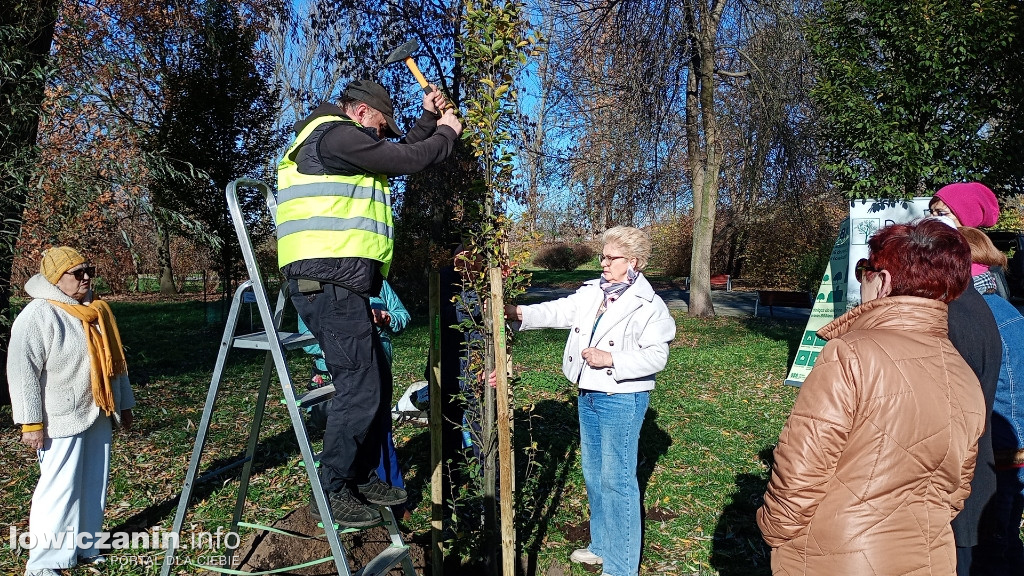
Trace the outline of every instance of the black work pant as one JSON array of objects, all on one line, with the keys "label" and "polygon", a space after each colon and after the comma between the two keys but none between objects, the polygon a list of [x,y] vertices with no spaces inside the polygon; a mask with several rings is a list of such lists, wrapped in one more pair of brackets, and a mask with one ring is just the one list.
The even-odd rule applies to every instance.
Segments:
[{"label": "black work pant", "polygon": [[323,291],[304,294],[298,292],[296,280],[289,279],[293,305],[319,343],[335,388],[335,396],[328,406],[320,473],[323,486],[331,493],[366,482],[379,465],[385,424],[390,425],[390,410],[392,399],[392,374],[377,332],[374,327],[368,298],[336,285],[323,284]]}]

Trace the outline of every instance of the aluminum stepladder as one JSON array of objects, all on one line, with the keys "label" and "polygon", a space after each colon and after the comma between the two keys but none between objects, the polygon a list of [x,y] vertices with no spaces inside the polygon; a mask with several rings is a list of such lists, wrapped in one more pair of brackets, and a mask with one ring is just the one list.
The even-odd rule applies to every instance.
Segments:
[{"label": "aluminum stepladder", "polygon": [[[287,282],[283,284],[273,313],[259,268],[238,197],[238,188],[250,188],[258,190],[264,195],[271,217],[276,219],[277,204],[272,188],[261,181],[243,178],[231,182],[226,188],[227,203],[246,266],[249,279],[239,285],[233,296],[190,462],[180,497],[172,530],[180,537],[189,503],[196,485],[229,469],[242,466],[238,494],[230,531],[237,533],[238,525],[259,526],[241,522],[272,374],[275,370],[282,387],[283,396],[298,443],[310,486],[322,518],[322,526],[334,526],[335,530],[324,530],[333,556],[320,562],[333,561],[339,576],[374,576],[388,573],[391,569],[401,565],[405,576],[416,576],[408,547],[404,543],[390,507],[378,506],[393,543],[357,572],[351,573],[336,524],[317,472],[319,455],[314,453],[303,415],[306,408],[330,399],[334,391],[333,385],[321,387],[296,395],[284,353],[316,342],[313,336],[279,331],[285,304],[289,302]],[[245,456],[240,460],[198,476],[200,463],[228,355],[232,348],[267,351]],[[265,331],[248,334],[236,335],[244,295],[250,291],[254,295]],[[169,576],[174,565],[175,546],[170,545],[166,552],[160,576]],[[205,569],[219,571],[216,567],[201,566]],[[227,554],[230,559],[234,550],[229,550]]]}]

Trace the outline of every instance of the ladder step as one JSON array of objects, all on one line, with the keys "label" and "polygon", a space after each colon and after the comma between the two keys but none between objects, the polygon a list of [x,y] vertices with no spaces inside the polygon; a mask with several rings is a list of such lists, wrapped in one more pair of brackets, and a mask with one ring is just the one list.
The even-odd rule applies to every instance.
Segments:
[{"label": "ladder step", "polygon": [[298,407],[303,408],[316,405],[326,401],[332,398],[335,392],[334,384],[317,387],[300,395],[296,396],[296,403]]},{"label": "ladder step", "polygon": [[408,546],[393,545],[383,551],[352,576],[380,576],[386,574],[393,568],[402,563],[410,555]]},{"label": "ladder step", "polygon": [[[265,331],[261,331],[234,337],[232,344],[233,348],[253,349],[258,350],[270,350],[269,340]],[[277,332],[282,347],[286,350],[290,350],[299,348],[316,343],[315,337],[310,333],[305,334],[282,332]]]}]

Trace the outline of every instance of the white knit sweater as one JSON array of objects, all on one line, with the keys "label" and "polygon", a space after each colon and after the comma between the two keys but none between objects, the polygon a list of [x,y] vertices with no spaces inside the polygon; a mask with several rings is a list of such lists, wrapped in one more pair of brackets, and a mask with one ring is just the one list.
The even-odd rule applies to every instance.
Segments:
[{"label": "white knit sweater", "polygon": [[[47,438],[71,437],[88,429],[102,413],[93,400],[91,388],[90,361],[83,322],[48,302],[52,300],[73,305],[81,305],[78,301],[68,296],[38,273],[26,283],[25,290],[33,298],[18,315],[13,324],[7,362],[7,371],[14,421],[21,424],[43,422]],[[116,409],[114,413],[115,421],[120,422],[120,411],[134,407],[135,401],[127,374],[114,379],[112,386]]]}]

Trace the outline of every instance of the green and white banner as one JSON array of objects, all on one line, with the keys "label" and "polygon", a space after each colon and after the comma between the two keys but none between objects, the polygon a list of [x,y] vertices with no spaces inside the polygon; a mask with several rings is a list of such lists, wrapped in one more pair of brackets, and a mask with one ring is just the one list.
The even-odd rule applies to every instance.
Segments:
[{"label": "green and white banner", "polygon": [[803,334],[798,351],[785,381],[787,385],[800,386],[813,366],[825,343],[815,332],[860,303],[860,286],[854,275],[854,268],[858,260],[868,256],[867,241],[876,230],[892,224],[915,221],[925,216],[930,197],[917,197],[905,202],[870,200],[853,200],[850,205],[850,216],[842,224],[827,267],[816,295],[815,302]]},{"label": "green and white banner", "polygon": [[785,382],[787,385],[800,386],[813,366],[825,342],[816,335],[817,330],[824,326],[847,310],[847,277],[849,268],[850,246],[850,219],[846,218],[840,226],[839,234],[833,248],[832,253],[821,282],[797,353]]}]

